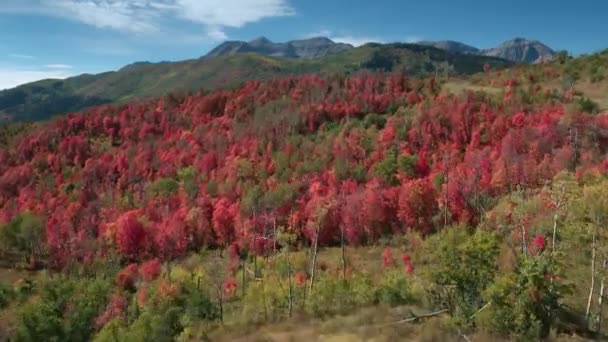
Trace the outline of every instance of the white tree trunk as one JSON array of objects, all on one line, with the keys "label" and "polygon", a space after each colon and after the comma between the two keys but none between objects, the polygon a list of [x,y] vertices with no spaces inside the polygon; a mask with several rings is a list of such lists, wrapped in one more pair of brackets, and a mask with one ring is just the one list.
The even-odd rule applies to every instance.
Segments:
[{"label": "white tree trunk", "polygon": [[553,227],[552,246],[552,255],[555,251],[556,247],[556,239],[558,223],[558,216],[557,211],[554,215],[553,220]]},{"label": "white tree trunk", "polygon": [[585,317],[588,323],[589,323],[591,308],[592,299],[594,294],[595,282],[595,273],[596,253],[596,249],[595,242],[596,238],[594,233],[593,237],[592,246],[591,272],[591,282],[590,287],[587,304],[586,310]]},{"label": "white tree trunk", "polygon": [[[603,316],[603,300],[605,293],[605,277],[606,276],[602,275],[600,289],[598,301],[599,310],[598,317],[597,332],[601,334],[601,328]],[[608,259],[604,258],[604,259],[602,267],[602,271],[603,273],[606,268],[608,263]]]},{"label": "white tree trunk", "polygon": [[315,239],[313,248],[313,252],[311,270],[311,277],[309,287],[309,293],[312,293],[313,288],[315,279],[316,263],[317,256],[318,252],[319,229],[318,228],[315,235]]},{"label": "white tree trunk", "polygon": [[288,270],[287,269],[288,281],[288,309],[289,317],[293,316],[292,315],[293,307],[293,296],[291,268],[290,255],[289,246],[286,247],[287,264]]}]

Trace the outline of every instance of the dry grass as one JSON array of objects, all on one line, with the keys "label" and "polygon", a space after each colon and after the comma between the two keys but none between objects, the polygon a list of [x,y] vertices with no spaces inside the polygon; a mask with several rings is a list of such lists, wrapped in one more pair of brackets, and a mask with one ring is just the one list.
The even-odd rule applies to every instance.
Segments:
[{"label": "dry grass", "polygon": [[456,80],[451,80],[442,85],[442,89],[444,93],[460,94],[468,90],[476,92],[477,91],[481,91],[485,92],[489,94],[498,94],[504,89],[500,87],[484,86],[476,85],[467,80],[462,80],[454,79]]}]

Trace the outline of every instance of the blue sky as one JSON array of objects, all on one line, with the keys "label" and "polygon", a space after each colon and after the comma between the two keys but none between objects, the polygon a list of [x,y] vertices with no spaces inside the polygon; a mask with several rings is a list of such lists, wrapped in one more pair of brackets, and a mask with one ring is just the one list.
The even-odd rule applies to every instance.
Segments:
[{"label": "blue sky", "polygon": [[199,57],[224,40],[249,40],[263,35],[276,42],[321,35],[356,45],[369,41],[385,42],[453,39],[482,48],[493,47],[505,40],[515,37],[537,39],[556,49],[565,49],[574,54],[597,51],[608,47],[608,0],[582,0],[565,2],[553,0],[511,0],[505,1],[477,0],[390,0],[384,1],[334,0],[0,0],[0,89],[48,77],[61,78],[84,73],[94,73],[116,69],[135,61],[179,60]]}]

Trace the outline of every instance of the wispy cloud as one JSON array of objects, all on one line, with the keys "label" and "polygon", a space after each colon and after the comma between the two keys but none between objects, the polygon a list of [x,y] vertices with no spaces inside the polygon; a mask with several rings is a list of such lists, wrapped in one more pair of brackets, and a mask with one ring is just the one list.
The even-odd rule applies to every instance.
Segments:
[{"label": "wispy cloud", "polygon": [[123,32],[137,34],[147,34],[162,31],[169,21],[182,21],[195,23],[203,26],[208,37],[215,40],[227,39],[225,28],[239,28],[247,24],[259,21],[265,18],[290,16],[295,14],[295,10],[284,0],[18,0],[3,0],[7,3],[2,5],[0,12],[17,13],[26,13],[59,17],[81,22],[91,26],[103,29],[111,29]]},{"label": "wispy cloud", "polygon": [[10,54],[7,56],[14,58],[22,59],[26,59],[30,60],[35,59],[35,57],[31,55],[23,54]]},{"label": "wispy cloud", "polygon": [[64,64],[48,64],[43,67],[50,69],[62,69],[67,70],[65,69],[70,69],[74,68],[70,65]]},{"label": "wispy cloud", "polygon": [[87,46],[85,46],[82,48],[84,52],[95,55],[110,56],[127,56],[132,55],[137,51],[132,48],[126,46],[111,44],[105,44],[98,44]]}]

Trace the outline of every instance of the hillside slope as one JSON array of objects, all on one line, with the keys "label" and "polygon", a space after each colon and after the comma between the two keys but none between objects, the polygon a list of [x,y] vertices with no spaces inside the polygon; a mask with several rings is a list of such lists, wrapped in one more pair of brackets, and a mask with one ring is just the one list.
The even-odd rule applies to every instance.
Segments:
[{"label": "hillside slope", "polygon": [[189,60],[171,63],[136,63],[125,67],[117,71],[93,75],[83,75],[62,80],[47,80],[31,83],[0,92],[0,119],[4,116],[6,120],[12,121],[44,119],[56,114],[77,111],[92,105],[124,102],[135,98],[160,96],[171,92],[194,91],[235,86],[247,80],[263,80],[281,76],[314,73],[329,75],[342,75],[365,71],[403,71],[412,76],[425,75],[439,71],[443,73],[458,74],[468,74],[481,71],[484,64],[488,63],[498,69],[512,64],[504,59],[455,54],[431,47],[408,44],[368,44],[364,46],[314,59],[285,59],[269,57],[251,53]]}]

